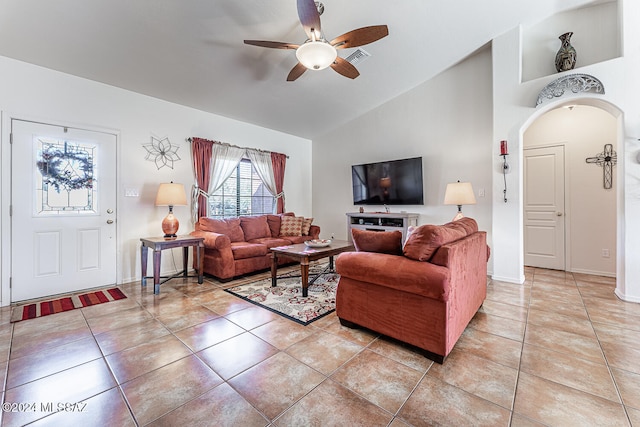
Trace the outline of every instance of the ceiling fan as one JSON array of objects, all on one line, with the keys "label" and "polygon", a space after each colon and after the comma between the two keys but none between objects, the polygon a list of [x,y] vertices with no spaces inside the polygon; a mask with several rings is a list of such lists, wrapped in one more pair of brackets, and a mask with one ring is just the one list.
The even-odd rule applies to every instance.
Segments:
[{"label": "ceiling fan", "polygon": [[280,49],[295,49],[298,62],[287,76],[287,81],[293,81],[300,77],[307,69],[319,70],[330,67],[343,76],[353,79],[359,76],[358,70],[348,61],[338,56],[337,49],[353,48],[374,42],[388,35],[388,29],[386,25],[369,26],[350,31],[330,41],[326,40],[321,28],[320,16],[324,10],[324,4],[312,0],[297,0],[297,8],[300,21],[308,38],[302,45],[282,42],[253,40],[244,40],[244,43],[261,47]]}]

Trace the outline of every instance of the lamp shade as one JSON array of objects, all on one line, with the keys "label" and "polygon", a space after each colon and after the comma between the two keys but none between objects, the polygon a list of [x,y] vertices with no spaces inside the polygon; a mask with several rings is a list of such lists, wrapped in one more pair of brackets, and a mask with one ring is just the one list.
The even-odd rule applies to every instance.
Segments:
[{"label": "lamp shade", "polygon": [[296,56],[299,62],[307,68],[313,70],[320,70],[326,68],[334,62],[337,56],[337,51],[332,45],[325,41],[309,41],[298,47],[296,51]]},{"label": "lamp shade", "polygon": [[161,183],[158,189],[155,202],[155,206],[182,206],[187,205],[186,192],[183,184],[169,183]]},{"label": "lamp shade", "polygon": [[457,182],[455,183],[449,183],[446,188],[444,202],[445,205],[463,205],[476,204],[476,200],[474,194],[472,186],[470,182]]}]

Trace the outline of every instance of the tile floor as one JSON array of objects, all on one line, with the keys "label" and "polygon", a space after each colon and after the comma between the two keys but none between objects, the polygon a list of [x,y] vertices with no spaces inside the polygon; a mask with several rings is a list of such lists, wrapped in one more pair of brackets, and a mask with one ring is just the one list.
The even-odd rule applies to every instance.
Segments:
[{"label": "tile floor", "polygon": [[515,426],[640,425],[640,304],[624,303],[613,295],[613,279],[527,268],[525,286],[491,281],[485,304],[469,325],[444,365],[434,364],[414,352],[371,333],[341,327],[334,313],[305,328],[221,291],[223,286],[210,278],[202,285],[178,278],[163,285],[161,295],[153,296],[151,285],[143,292],[137,282],[121,286],[129,299],[13,324],[8,323],[10,308],[0,310],[0,375],[4,377],[2,426],[41,425],[268,426],[395,426]]}]

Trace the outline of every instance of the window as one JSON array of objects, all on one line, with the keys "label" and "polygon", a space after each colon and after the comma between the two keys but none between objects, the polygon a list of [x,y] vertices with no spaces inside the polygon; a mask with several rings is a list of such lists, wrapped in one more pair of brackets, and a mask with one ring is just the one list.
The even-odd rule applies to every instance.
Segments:
[{"label": "window", "polygon": [[96,166],[97,145],[80,142],[69,141],[46,137],[35,137],[34,141],[37,147],[37,158],[36,163],[38,172],[35,179],[36,193],[35,215],[41,215],[96,214],[97,191]]},{"label": "window", "polygon": [[268,190],[252,166],[251,161],[247,159],[243,159],[238,165],[233,173],[224,183],[209,199],[209,209],[208,216],[212,218],[220,218],[237,217],[241,215],[252,215],[269,214],[274,212],[275,202],[275,198]]}]

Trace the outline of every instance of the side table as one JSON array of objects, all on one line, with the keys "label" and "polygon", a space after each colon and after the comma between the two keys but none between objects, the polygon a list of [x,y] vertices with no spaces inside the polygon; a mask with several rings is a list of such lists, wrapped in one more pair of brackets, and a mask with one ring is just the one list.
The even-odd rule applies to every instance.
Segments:
[{"label": "side table", "polygon": [[[179,276],[188,277],[187,273],[188,269],[188,249],[192,246],[196,248],[197,274],[199,284],[203,284],[203,274],[204,238],[187,235],[170,238],[156,237],[141,238],[141,271],[142,277],[141,282],[141,286],[146,286],[146,279],[152,276],[146,276],[147,272],[148,248],[153,248],[153,268],[154,294],[159,294],[160,285],[171,279]],[[161,260],[161,251],[165,249],[170,249],[177,247],[183,247],[183,271],[171,276],[160,276]],[[166,279],[161,282],[161,277]]]}]

